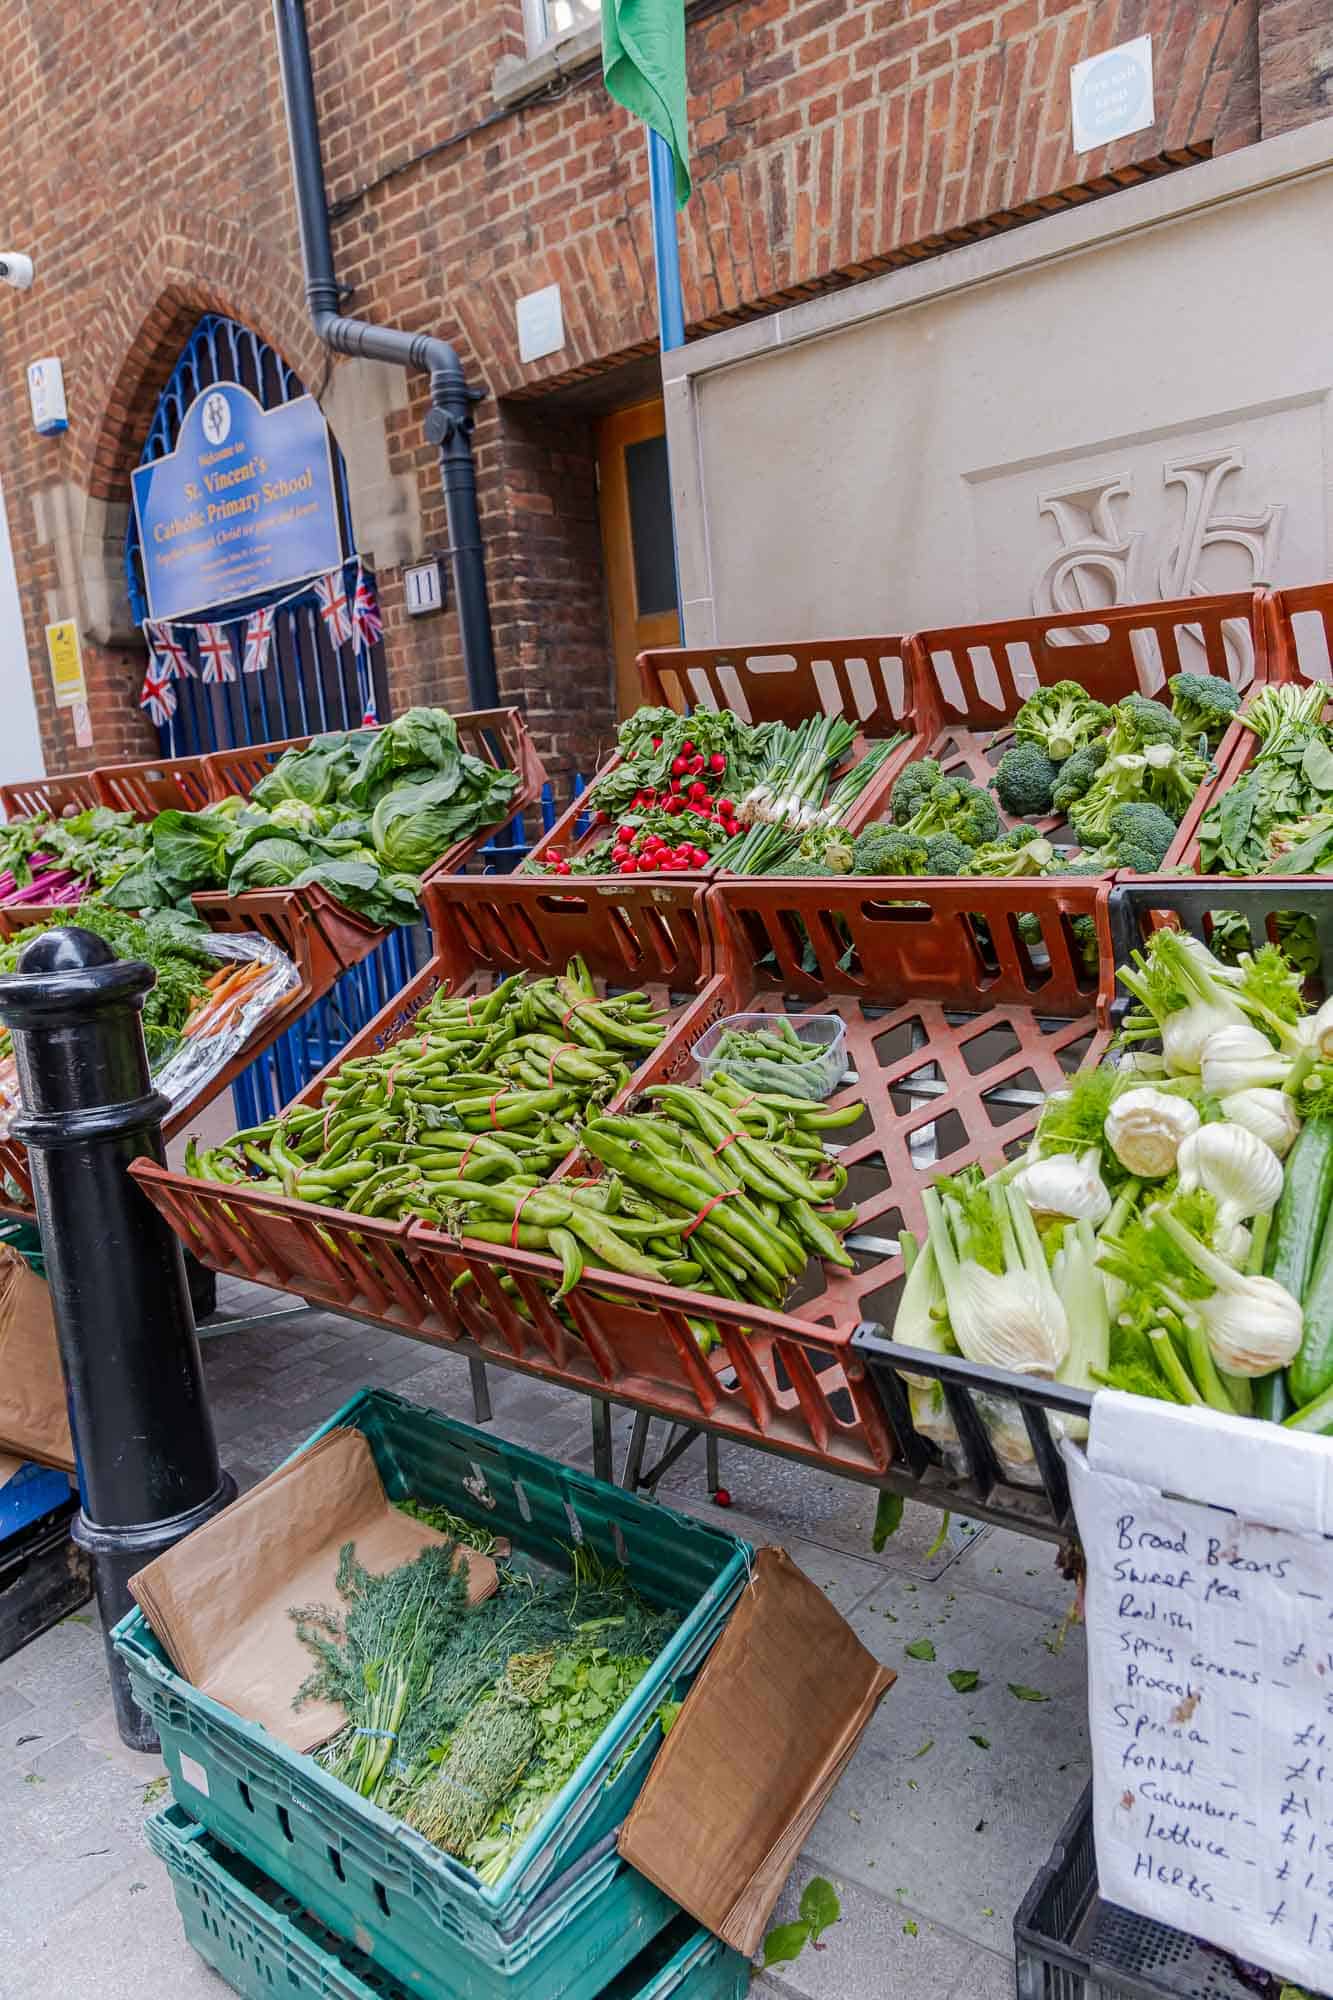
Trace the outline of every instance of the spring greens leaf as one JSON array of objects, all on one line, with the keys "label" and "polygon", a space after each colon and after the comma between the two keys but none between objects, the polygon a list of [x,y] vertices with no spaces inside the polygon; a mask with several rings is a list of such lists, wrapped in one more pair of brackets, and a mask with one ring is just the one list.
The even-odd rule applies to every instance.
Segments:
[{"label": "spring greens leaf", "polygon": [[904,1504],[902,1496],[895,1493],[884,1492],[879,1495],[872,1535],[872,1549],[877,1553],[883,1550],[888,1540],[900,1527],[903,1515]]},{"label": "spring greens leaf", "polygon": [[972,1691],[979,1685],[980,1675],[977,1670],[952,1670],[947,1677],[955,1692],[964,1693]]},{"label": "spring greens leaf", "polygon": [[929,1662],[934,1662],[936,1658],[936,1652],[933,1643],[927,1638],[922,1638],[907,1645],[905,1649],[906,1656],[911,1659]]},{"label": "spring greens leaf", "polygon": [[840,1901],[831,1883],[825,1878],[816,1876],[807,1883],[800,1899],[800,1916],[808,1927],[811,1941],[817,1941],[822,1932],[838,1921],[841,1914]]},{"label": "spring greens leaf", "polygon": [[763,1944],[763,1963],[765,1968],[775,1965],[792,1962],[798,1957],[810,1938],[809,1926],[800,1920],[777,1926],[765,1936]]}]

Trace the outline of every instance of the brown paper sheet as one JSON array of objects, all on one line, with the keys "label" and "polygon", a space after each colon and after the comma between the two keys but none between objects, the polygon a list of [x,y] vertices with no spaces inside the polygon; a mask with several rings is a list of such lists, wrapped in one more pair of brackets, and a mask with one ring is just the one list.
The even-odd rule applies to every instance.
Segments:
[{"label": "brown paper sheet", "polygon": [[0,1245],[0,1449],[20,1453],[23,1459],[74,1473],[75,1457],[69,1428],[67,1398],[48,1287],[8,1245]]},{"label": "brown paper sheet", "polygon": [[763,1549],[756,1559],[753,1578],[693,1687],[619,1836],[619,1852],[724,1942],[749,1957],[756,1952],[790,1869],[883,1693],[895,1679],[858,1640],[847,1622],[782,1549]]},{"label": "brown paper sheet", "polygon": [[[290,1609],[315,1603],[338,1608],[335,1580],[341,1547],[354,1541],[359,1561],[374,1574],[383,1574],[448,1538],[390,1505],[365,1437],[353,1430],[334,1430],[134,1577],[129,1587],[178,1670],[199,1689],[299,1751],[309,1751],[333,1735],[346,1719],[337,1704],[316,1701],[294,1711],[292,1702],[315,1663],[297,1635]],[[491,1595],[499,1584],[493,1560],[464,1550],[470,1574],[469,1597],[474,1604]]]},{"label": "brown paper sheet", "polygon": [[0,1450],[0,1490],[10,1482],[22,1468],[25,1461],[15,1455]]}]

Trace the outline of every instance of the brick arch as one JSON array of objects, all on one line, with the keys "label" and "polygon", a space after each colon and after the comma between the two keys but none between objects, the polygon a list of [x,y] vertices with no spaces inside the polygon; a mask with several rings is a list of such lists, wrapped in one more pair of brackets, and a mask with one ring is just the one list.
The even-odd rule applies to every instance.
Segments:
[{"label": "brick arch", "polygon": [[80,429],[78,484],[94,500],[124,500],[130,471],[136,465],[160,395],[194,326],[206,311],[229,317],[252,329],[282,356],[318,398],[325,390],[332,358],[314,333],[306,311],[300,266],[266,251],[251,231],[218,218],[184,217],[159,210],[148,217],[127,250],[124,267],[130,276],[126,287],[91,316],[87,329],[85,369],[93,421]]}]

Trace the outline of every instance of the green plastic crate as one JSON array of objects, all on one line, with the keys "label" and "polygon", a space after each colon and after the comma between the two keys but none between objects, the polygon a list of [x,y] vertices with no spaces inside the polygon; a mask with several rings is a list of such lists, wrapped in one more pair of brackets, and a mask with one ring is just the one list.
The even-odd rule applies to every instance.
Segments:
[{"label": "green plastic crate", "polygon": [[[159,1733],[176,1800],[200,1823],[412,1989],[453,2000],[457,1986],[441,1984],[433,1968],[460,1951],[484,1965],[503,1964],[530,1948],[557,1881],[603,1843],[612,1844],[661,1741],[651,1719],[664,1701],[682,1696],[718,1634],[745,1581],[751,1552],[737,1538],[383,1391],[363,1391],[315,1435],[341,1425],[363,1431],[391,1498],[416,1496],[482,1521],[533,1557],[564,1567],[570,1543],[583,1539],[606,1560],[623,1563],[647,1600],[685,1613],[683,1623],[495,1886],[487,1887],[458,1862],[273,1738],[204,1695],[175,1673],[140,1612],[122,1621],[114,1635],[137,1698]],[[604,1978],[628,1960],[637,1944],[631,1940]]]},{"label": "green plastic crate", "polygon": [[[188,1941],[212,1969],[248,2000],[359,2000],[410,2000],[411,1989],[385,1974],[371,1960],[321,1925],[249,1863],[227,1850],[176,1805],[155,1814],[145,1825],[149,1844],[168,1868]],[[535,1989],[544,1999],[592,1990],[611,2000],[742,2000],[751,1977],[748,1963],[681,1913],[604,1988],[545,1984]]]}]

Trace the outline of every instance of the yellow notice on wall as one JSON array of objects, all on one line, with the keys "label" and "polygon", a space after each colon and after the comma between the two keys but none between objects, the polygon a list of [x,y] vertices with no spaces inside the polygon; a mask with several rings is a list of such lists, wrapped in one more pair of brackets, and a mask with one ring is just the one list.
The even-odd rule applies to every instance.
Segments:
[{"label": "yellow notice on wall", "polygon": [[86,703],[87,693],[78,629],[73,619],[47,625],[46,638],[56,704],[62,707]]}]

